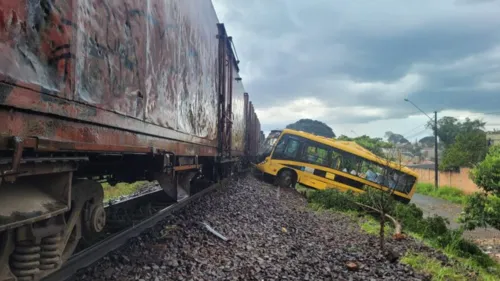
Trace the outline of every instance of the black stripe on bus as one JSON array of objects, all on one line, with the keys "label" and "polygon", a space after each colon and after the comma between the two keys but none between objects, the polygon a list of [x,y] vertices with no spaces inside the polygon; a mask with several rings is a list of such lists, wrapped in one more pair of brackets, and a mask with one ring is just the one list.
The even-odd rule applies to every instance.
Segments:
[{"label": "black stripe on bus", "polygon": [[[364,190],[363,185],[364,187],[364,183],[355,180],[341,175],[339,174],[335,174],[333,181],[334,181],[362,190]],[[313,174],[320,177],[326,178],[326,176],[327,172],[323,170],[318,169],[314,169]],[[286,166],[300,171],[304,171],[305,167],[303,166],[294,165],[288,164],[283,164]]]},{"label": "black stripe on bus", "polygon": [[364,184],[363,183],[347,177],[337,174],[336,174],[333,180],[333,181],[341,183],[358,189],[363,189]]},{"label": "black stripe on bus", "polygon": [[328,172],[321,170],[315,169],[313,173],[314,175],[326,178],[326,173]]},{"label": "black stripe on bus", "polygon": [[288,164],[284,164],[284,165],[297,170],[302,171],[303,171],[303,168],[305,167],[301,166],[294,165]]},{"label": "black stripe on bus", "polygon": [[[347,185],[353,188],[359,189],[362,190],[366,190],[366,187],[372,188],[376,188],[376,187],[366,184],[365,188],[365,184],[359,181],[343,176],[339,174],[333,174],[335,175],[333,181]],[[329,180],[332,180],[327,178],[326,177],[327,172],[323,170],[318,169],[314,169],[313,174],[317,176],[325,178]],[[294,165],[288,164],[283,164],[286,166],[300,171],[304,171],[305,167],[303,166]],[[403,201],[409,200],[407,199],[402,197],[397,199],[399,199]],[[400,196],[398,196],[394,194],[394,196],[398,197]]]}]

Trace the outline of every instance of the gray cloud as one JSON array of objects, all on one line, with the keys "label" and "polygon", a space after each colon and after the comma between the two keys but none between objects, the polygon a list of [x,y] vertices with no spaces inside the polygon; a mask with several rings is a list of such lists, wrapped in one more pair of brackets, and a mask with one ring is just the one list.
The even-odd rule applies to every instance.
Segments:
[{"label": "gray cloud", "polygon": [[[213,0],[219,16],[233,37],[241,62],[243,81],[261,115],[261,120],[265,128],[278,126],[279,121],[266,111],[277,110],[290,112],[281,112],[284,126],[289,119],[311,116],[332,124],[347,123],[355,124],[390,118],[404,118],[416,111],[402,101],[404,97],[409,97],[425,110],[466,109],[477,112],[493,111],[500,102],[500,29],[500,1],[456,0],[425,0],[412,2],[395,0],[373,1],[334,1],[324,0],[308,1]],[[302,112],[296,108],[306,98],[315,105]]]}]

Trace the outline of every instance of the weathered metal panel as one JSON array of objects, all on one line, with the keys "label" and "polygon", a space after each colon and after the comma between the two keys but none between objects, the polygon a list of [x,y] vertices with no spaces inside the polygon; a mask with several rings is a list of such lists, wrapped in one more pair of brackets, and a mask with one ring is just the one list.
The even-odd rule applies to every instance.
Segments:
[{"label": "weathered metal panel", "polygon": [[211,140],[215,140],[217,136],[217,94],[216,90],[218,75],[216,66],[218,55],[217,25],[218,21],[210,1],[202,0],[148,0],[146,5],[148,13],[155,18],[161,18],[163,22],[148,21],[148,26],[146,43],[147,63],[147,73],[145,77],[146,89],[146,119],[150,122]]},{"label": "weathered metal panel", "polygon": [[71,1],[58,1],[57,7],[50,1],[8,0],[0,0],[0,74],[4,77],[2,81],[18,82],[36,90],[46,92],[67,98],[72,98],[72,65],[71,60],[73,56],[70,51],[73,32],[71,25],[73,15]]},{"label": "weathered metal panel", "polygon": [[[171,130],[152,124],[150,124],[138,119],[132,118],[109,111],[100,109],[84,104],[72,102],[67,100],[31,90],[18,86],[14,86],[0,82],[0,103],[9,106],[55,115],[62,116],[72,119],[77,119],[97,124],[105,124],[111,127],[123,129],[133,132],[137,134],[141,133],[175,140],[185,142],[216,147],[216,141],[208,140],[184,133]],[[105,138],[100,138],[96,134],[93,139],[98,144],[104,144]],[[68,135],[66,141],[74,141],[73,136]],[[52,117],[53,122],[58,122],[58,117]],[[12,133],[0,131],[0,134],[10,134]],[[109,145],[114,145],[114,143],[106,143]]]},{"label": "weathered metal panel", "polygon": [[145,12],[145,2],[130,0],[111,1],[93,0],[74,0],[74,27],[77,31],[74,38],[75,58],[75,100],[101,108],[111,110],[121,114],[141,119],[144,113],[143,101],[145,70],[145,43],[148,39],[147,28],[148,16]]},{"label": "weathered metal panel", "polygon": [[231,141],[232,137],[231,133],[232,121],[231,119],[232,115],[232,92],[233,68],[235,68],[235,62],[228,37],[225,28],[223,24],[219,24],[218,27],[219,32],[218,36],[219,40],[219,50],[218,48],[219,57],[225,59],[219,60],[217,66],[220,84],[219,82],[217,86],[217,91],[219,99],[218,102],[218,109],[217,113],[218,117],[218,128],[219,152],[222,159],[231,159],[232,143]]},{"label": "weathered metal panel", "polygon": [[250,147],[249,152],[250,156],[254,156],[255,154],[256,149],[255,140],[255,129],[256,123],[255,114],[252,103],[250,100],[248,107],[249,107],[249,116],[250,122],[249,135]]},{"label": "weathered metal panel", "polygon": [[249,97],[248,93],[244,93],[244,109],[245,129],[245,137],[244,135],[245,143],[245,155],[249,156],[249,131],[250,127],[249,122],[249,110],[248,106],[249,102]]},{"label": "weathered metal panel", "polygon": [[[144,1],[126,0],[106,1],[98,0],[38,1],[24,0],[18,1],[0,0],[0,83],[0,104],[99,124],[119,129],[198,144],[216,147],[217,105],[216,85],[218,77],[216,66],[218,56],[217,27],[218,20],[209,0],[152,0]],[[104,138],[96,137],[95,141],[102,146]],[[66,141],[75,141],[68,134]]]},{"label": "weathered metal panel", "polygon": [[[217,150],[215,147],[183,142],[162,138],[134,133],[102,126],[82,123],[61,119],[55,119],[49,116],[28,113],[24,112],[3,110],[0,107],[0,120],[7,120],[7,122],[0,122],[0,135],[7,133],[12,136],[27,137],[36,136],[40,138],[39,145],[39,150],[56,151],[81,151],[104,152],[152,152],[153,148],[166,150],[179,155],[217,156]],[[6,142],[0,141],[0,150],[8,147]]]},{"label": "weathered metal panel", "polygon": [[78,0],[78,26],[82,31],[77,38],[78,53],[76,75],[77,93],[79,100],[137,118],[144,118],[147,122],[212,140],[216,140],[216,87],[217,75],[215,66],[217,61],[217,18],[209,1],[197,0],[149,0],[145,1],[125,0],[118,1]]},{"label": "weathered metal panel", "polygon": [[[233,79],[232,100],[232,136],[231,140],[232,142],[231,146],[233,151],[237,151],[244,152],[245,148],[245,132],[246,128],[245,107],[245,92],[242,80],[240,79]],[[238,73],[233,69],[233,77],[239,77]]]}]

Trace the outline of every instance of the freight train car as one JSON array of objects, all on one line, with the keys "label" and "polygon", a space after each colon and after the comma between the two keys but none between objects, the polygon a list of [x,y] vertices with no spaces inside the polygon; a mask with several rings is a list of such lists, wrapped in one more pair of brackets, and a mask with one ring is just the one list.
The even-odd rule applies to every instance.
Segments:
[{"label": "freight train car", "polygon": [[16,0],[0,0],[0,280],[38,280],[57,269],[71,256],[80,240],[100,232],[104,226],[103,190],[98,180],[111,183],[156,179],[173,201],[189,195],[191,178],[203,176],[214,183],[256,157],[261,125],[248,95],[244,90],[232,42],[209,0],[119,0],[113,1],[91,0]]}]

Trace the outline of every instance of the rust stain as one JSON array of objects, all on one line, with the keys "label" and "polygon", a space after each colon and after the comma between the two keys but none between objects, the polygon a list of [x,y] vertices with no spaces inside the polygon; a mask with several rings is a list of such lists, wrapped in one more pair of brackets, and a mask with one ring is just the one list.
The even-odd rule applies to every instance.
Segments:
[{"label": "rust stain", "polygon": [[[62,1],[0,0],[0,104],[8,107],[44,113],[44,117],[36,117],[32,114],[0,112],[7,124],[0,124],[0,135],[35,136],[77,145],[70,147],[95,151],[115,145],[120,149],[126,149],[130,146],[163,148],[181,154],[216,155],[218,124],[218,85],[223,83],[227,89],[225,93],[228,123],[225,132],[226,149],[239,154],[246,149],[245,141],[257,139],[260,123],[243,96],[244,88],[236,80],[238,69],[236,64],[227,67],[227,74],[221,76],[216,67],[221,60],[236,61],[230,47],[220,54],[216,13],[209,1],[177,0],[121,1],[83,0]],[[250,143],[248,151],[254,152],[257,146]],[[72,123],[68,119],[79,120]]]},{"label": "rust stain", "polygon": [[[21,112],[11,112],[0,109],[0,120],[10,120],[10,122],[0,122],[0,132],[9,132],[9,135],[29,138],[35,135],[39,139],[37,147],[39,150],[50,151],[101,151],[151,153],[154,148],[172,152],[178,155],[183,155],[216,156],[216,147],[204,146],[198,144],[186,143],[150,136],[136,134],[106,127],[63,120],[55,120],[47,116],[43,116]],[[96,142],[89,142],[89,138],[94,139]],[[10,149],[10,147],[0,147],[0,149]],[[0,146],[4,143],[0,141]]]}]

